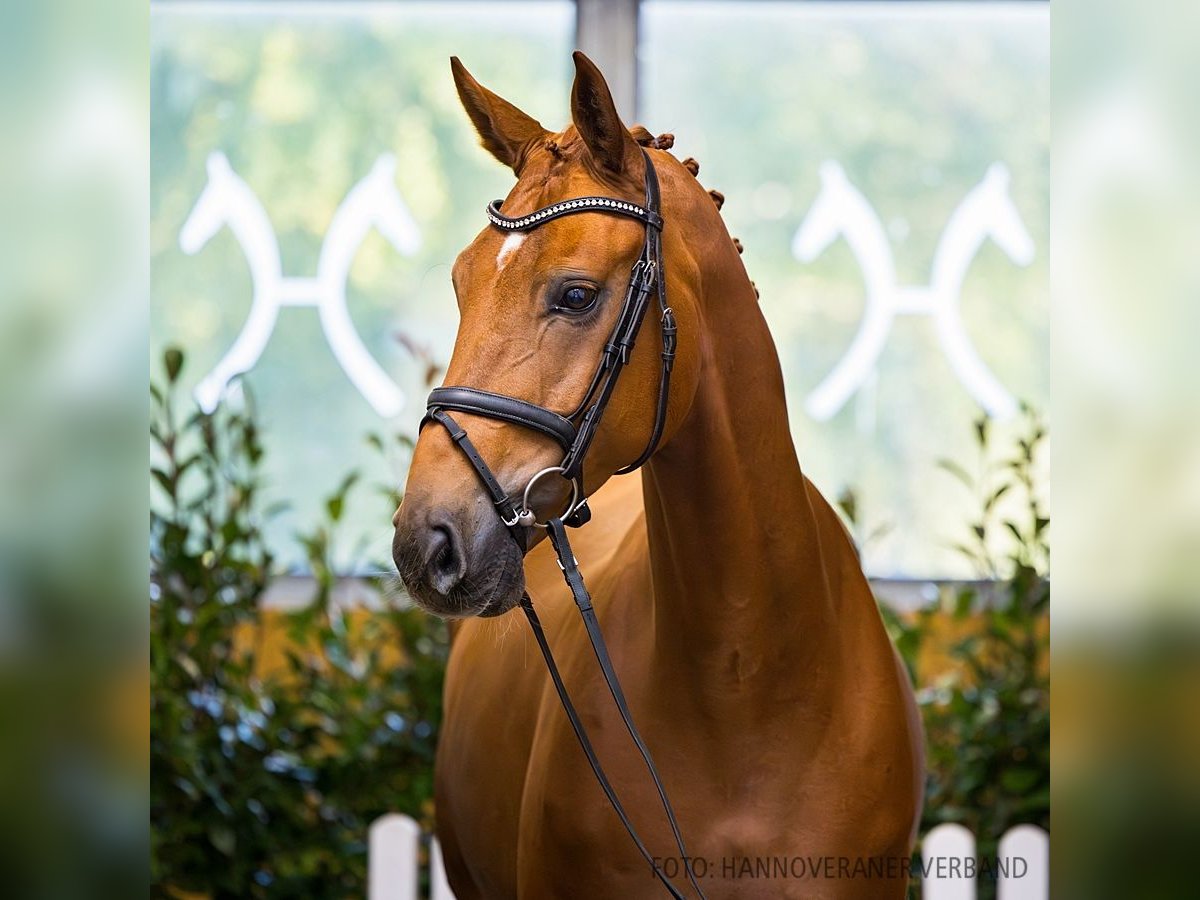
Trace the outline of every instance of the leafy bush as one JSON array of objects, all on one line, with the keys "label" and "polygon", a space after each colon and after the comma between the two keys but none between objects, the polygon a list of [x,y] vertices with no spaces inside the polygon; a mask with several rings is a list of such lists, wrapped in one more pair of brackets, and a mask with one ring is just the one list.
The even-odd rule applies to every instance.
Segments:
[{"label": "leafy bush", "polygon": [[[366,882],[366,838],[370,822],[383,813],[401,811],[431,824],[432,764],[438,729],[447,640],[442,623],[411,608],[347,613],[332,603],[331,545],[357,476],[348,477],[327,504],[327,521],[302,538],[317,584],[310,604],[295,613],[263,613],[261,599],[275,571],[261,528],[273,511],[263,508],[260,468],[264,453],[252,406],[179,416],[177,394],[183,354],[171,349],[165,355],[166,385],[152,388],[152,476],[156,485],[151,507],[151,751],[152,893],[158,897],[193,891],[213,897],[360,897]],[[263,639],[271,616],[281,616],[291,639],[282,663],[265,666]]]},{"label": "leafy bush", "polygon": [[[975,474],[953,461],[941,460],[938,465],[977,496],[979,511],[966,539],[954,545],[979,570],[981,582],[943,588],[941,602],[907,619],[882,606],[886,623],[914,679],[925,726],[928,776],[921,833],[945,821],[963,824],[976,835],[979,857],[994,857],[999,839],[1012,826],[1028,822],[1048,829],[1050,804],[1049,573],[1048,517],[1038,493],[1036,473],[1047,432],[1038,417],[1028,410],[1013,452],[1001,459],[987,419],[975,423],[979,455]],[[950,647],[951,667],[938,672],[923,672],[921,654],[939,630],[939,618],[965,634]],[[980,896],[991,896],[995,886],[981,880]]]}]

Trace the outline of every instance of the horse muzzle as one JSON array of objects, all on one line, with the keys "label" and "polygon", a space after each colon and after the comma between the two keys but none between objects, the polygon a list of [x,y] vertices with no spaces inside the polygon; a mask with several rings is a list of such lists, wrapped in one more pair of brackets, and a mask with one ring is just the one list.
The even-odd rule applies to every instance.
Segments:
[{"label": "horse muzzle", "polygon": [[412,599],[426,611],[447,618],[499,615],[516,606],[524,591],[523,553],[510,531],[487,505],[481,504],[458,512],[406,498],[396,516],[393,543],[393,556],[399,574]]}]

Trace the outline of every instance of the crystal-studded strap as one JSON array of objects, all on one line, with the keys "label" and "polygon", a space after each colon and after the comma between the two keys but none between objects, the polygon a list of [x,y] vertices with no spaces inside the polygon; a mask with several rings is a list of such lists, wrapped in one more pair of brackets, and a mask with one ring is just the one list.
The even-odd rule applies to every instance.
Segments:
[{"label": "crystal-studded strap", "polygon": [[495,200],[487,206],[486,213],[492,224],[507,231],[518,231],[529,230],[555,218],[582,212],[601,212],[629,217],[661,230],[663,221],[658,213],[628,201],[602,197],[583,197],[558,202],[520,217],[509,217],[500,212],[502,200]]}]

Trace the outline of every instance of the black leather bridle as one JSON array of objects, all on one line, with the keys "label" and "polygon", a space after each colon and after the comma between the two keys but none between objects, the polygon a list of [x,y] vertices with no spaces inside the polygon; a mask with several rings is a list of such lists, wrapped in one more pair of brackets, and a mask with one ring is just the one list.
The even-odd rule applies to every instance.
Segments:
[{"label": "black leather bridle", "polygon": [[[478,472],[504,522],[508,527],[538,525],[527,501],[531,486],[546,474],[557,473],[573,484],[572,506],[560,517],[571,526],[583,525],[590,517],[582,490],[583,462],[622,370],[629,361],[649,305],[651,292],[656,294],[661,319],[662,345],[659,395],[651,437],[640,456],[615,474],[626,474],[639,468],[655,451],[665,425],[671,374],[675,354],[677,325],[667,301],[662,269],[660,197],[656,174],[644,149],[646,206],[623,200],[593,196],[561,201],[520,217],[509,217],[500,211],[500,199],[488,205],[486,213],[493,226],[507,232],[529,231],[555,219],[579,213],[596,212],[636,219],[645,225],[645,238],[639,258],[633,265],[625,299],[586,393],[573,411],[564,415],[520,399],[468,387],[438,387],[428,397],[426,421],[433,419],[446,427]],[[527,485],[520,506],[500,487],[448,410],[467,412],[517,424],[552,438],[563,448],[564,456],[560,465],[534,474]]]},{"label": "black leather bridle", "polygon": [[[493,226],[507,232],[529,231],[555,219],[574,214],[593,212],[637,219],[645,225],[645,238],[639,258],[633,265],[625,298],[587,391],[574,411],[564,415],[523,400],[470,387],[438,387],[431,392],[422,426],[431,421],[443,426],[478,475],[498,514],[524,553],[527,527],[545,527],[582,619],[590,642],[617,709],[652,778],[671,827],[688,878],[699,897],[705,897],[693,873],[676,818],[649,751],[634,724],[565,529],[586,524],[591,515],[583,489],[583,462],[619,377],[630,358],[653,294],[657,297],[662,337],[660,384],[652,433],[642,454],[615,474],[631,473],[647,461],[658,446],[665,425],[677,335],[676,319],[667,303],[662,259],[659,179],[645,150],[645,206],[614,198],[591,196],[565,200],[515,218],[502,213],[499,199],[488,205],[486,213]],[[519,502],[507,493],[459,423],[447,412],[453,410],[491,418],[532,429],[556,441],[565,452],[561,464],[536,472],[527,483]],[[656,863],[638,835],[602,767],[561,678],[542,625],[527,592],[519,602],[534,633],[564,710],[597,780],[639,852],[674,899],[684,897]],[[566,511],[540,524],[529,505],[530,492],[537,480],[555,472],[571,483],[573,495]]]}]

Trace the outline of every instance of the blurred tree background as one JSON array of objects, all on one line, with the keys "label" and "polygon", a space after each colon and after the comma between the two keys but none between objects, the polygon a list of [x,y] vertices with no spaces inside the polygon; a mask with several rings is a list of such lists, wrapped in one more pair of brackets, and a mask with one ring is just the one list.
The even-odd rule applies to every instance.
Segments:
[{"label": "blurred tree background", "polygon": [[[432,770],[448,641],[444,623],[408,606],[349,610],[334,601],[333,551],[359,472],[347,474],[327,501],[320,522],[298,536],[315,577],[309,602],[292,612],[265,609],[262,596],[279,570],[265,530],[275,511],[262,498],[264,451],[251,394],[244,391],[243,406],[222,405],[211,415],[200,412],[179,388],[185,358],[177,348],[165,352],[166,379],[152,388],[151,417],[153,504],[151,518],[151,880],[155,897],[189,890],[210,897],[357,897],[366,885],[368,827],[388,812],[405,812],[432,830]],[[387,583],[376,583],[379,597],[394,596]]]}]

